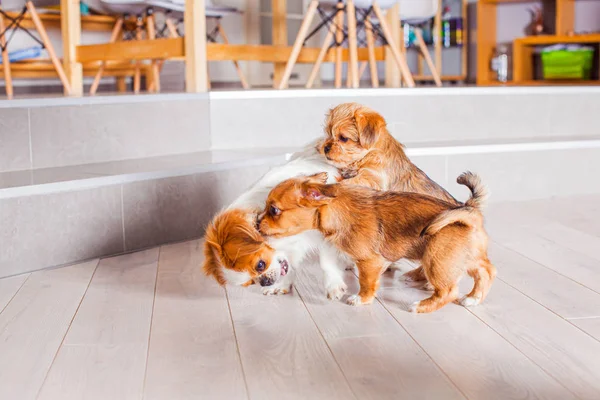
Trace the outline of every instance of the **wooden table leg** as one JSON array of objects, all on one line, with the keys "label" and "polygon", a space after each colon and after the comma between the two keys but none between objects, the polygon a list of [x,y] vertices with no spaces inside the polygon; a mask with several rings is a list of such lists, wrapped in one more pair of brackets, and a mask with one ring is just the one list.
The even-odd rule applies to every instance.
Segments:
[{"label": "wooden table leg", "polygon": [[[90,95],[94,95],[96,93],[101,79],[105,68],[106,62],[102,61],[98,70],[95,76],[92,84],[90,90]],[[110,43],[115,43],[119,37],[121,33],[123,24],[123,18],[118,18],[114,26],[111,34]]]},{"label": "wooden table leg", "polygon": [[[287,0],[271,0],[272,16],[272,44],[276,46],[288,46],[287,23]],[[276,88],[278,87],[285,70],[286,63],[273,63],[273,87]]]},{"label": "wooden table leg", "polygon": [[[379,87],[379,82],[377,70],[377,65],[375,55],[375,42],[374,35],[372,29],[372,25],[369,18],[368,14],[365,20],[365,27],[367,43],[368,51],[369,63],[371,79],[372,87],[376,88]],[[361,74],[359,70],[359,79]]]},{"label": "wooden table leg", "polygon": [[[70,87],[70,94],[74,96],[79,96],[83,95],[83,69],[81,64],[77,62],[77,47],[80,43],[81,37],[81,25],[80,4],[80,0],[60,0],[61,10],[61,32],[63,44],[63,62],[65,74]],[[68,94],[66,90],[64,94]]]},{"label": "wooden table leg", "polygon": [[343,50],[342,45],[343,38],[344,18],[343,3],[338,3],[337,7],[338,11],[335,18],[336,32],[336,43],[337,43],[335,51],[335,65],[334,88],[341,88],[342,84],[342,54]]},{"label": "wooden table leg", "polygon": [[186,0],[185,5],[184,19],[185,31],[186,82],[186,91],[192,93],[203,92],[207,91],[207,77],[206,34],[205,0]]},{"label": "wooden table leg", "polygon": [[3,34],[5,27],[4,20],[2,15],[0,15],[0,36],[0,43],[3,47],[2,54],[2,59],[4,75],[5,82],[6,94],[8,99],[13,99],[13,90],[11,72],[10,63],[8,53],[8,49],[4,46],[6,46],[6,39],[5,34]]},{"label": "wooden table leg", "polygon": [[[141,90],[141,66],[142,62],[139,60],[135,60],[135,69],[133,86],[135,94],[139,94]],[[136,40],[142,40],[143,28],[143,18],[139,15],[136,20],[136,31],[135,36]]]},{"label": "wooden table leg", "polygon": [[435,66],[437,70],[441,75],[442,72],[442,42],[441,38],[442,30],[442,18],[443,4],[443,0],[438,0],[438,11],[434,18],[434,36],[435,62]]},{"label": "wooden table leg", "polygon": [[[53,46],[48,36],[44,26],[40,19],[35,7],[31,1],[27,1],[26,6],[36,30],[37,30],[44,45],[59,77],[63,85],[66,96],[72,94],[70,83],[64,71],[63,66],[57,56]],[[81,81],[81,89],[82,87],[82,79]]]},{"label": "wooden table leg", "polygon": [[348,25],[349,54],[350,61],[348,65],[348,71],[350,72],[352,87],[357,88],[359,87],[358,66],[357,34],[356,13],[353,1],[354,0],[347,0],[346,5]]},{"label": "wooden table leg", "polygon": [[[151,60],[152,84],[148,86],[148,90],[152,92],[160,92],[160,74],[158,60]],[[156,36],[155,19],[153,14],[149,14],[146,19],[146,29],[149,40],[156,40]]]}]

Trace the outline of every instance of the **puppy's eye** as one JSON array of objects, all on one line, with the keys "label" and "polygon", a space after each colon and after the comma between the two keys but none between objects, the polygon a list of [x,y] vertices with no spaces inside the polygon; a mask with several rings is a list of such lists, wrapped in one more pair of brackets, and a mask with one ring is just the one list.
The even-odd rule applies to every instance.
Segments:
[{"label": "puppy's eye", "polygon": [[266,267],[266,263],[262,260],[260,260],[257,265],[256,267],[256,271],[260,273],[264,271]]},{"label": "puppy's eye", "polygon": [[272,217],[280,215],[281,211],[281,210],[276,207],[277,206],[271,205],[269,209],[269,213]]},{"label": "puppy's eye", "polygon": [[346,136],[342,135],[340,135],[339,138],[340,141],[344,143],[348,141],[349,140]]}]

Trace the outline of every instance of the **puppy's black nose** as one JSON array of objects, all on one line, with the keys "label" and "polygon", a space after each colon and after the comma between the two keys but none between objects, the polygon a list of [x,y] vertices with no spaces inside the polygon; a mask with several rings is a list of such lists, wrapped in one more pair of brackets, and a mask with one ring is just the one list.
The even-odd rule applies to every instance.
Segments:
[{"label": "puppy's black nose", "polygon": [[331,145],[329,144],[325,146],[324,147],[324,153],[327,153],[325,154],[329,153],[330,149],[331,151]]},{"label": "puppy's black nose", "polygon": [[260,286],[262,287],[267,286],[271,286],[274,282],[269,278],[265,276],[262,276],[259,280]]}]

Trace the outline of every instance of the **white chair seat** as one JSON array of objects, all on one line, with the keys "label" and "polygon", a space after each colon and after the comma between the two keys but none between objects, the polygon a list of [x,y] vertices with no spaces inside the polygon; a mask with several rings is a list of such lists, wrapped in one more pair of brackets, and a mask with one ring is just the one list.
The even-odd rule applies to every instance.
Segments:
[{"label": "white chair seat", "polygon": [[148,6],[146,0],[102,0],[102,5],[112,13],[117,14],[131,14],[136,15],[144,13]]},{"label": "white chair seat", "polygon": [[439,4],[438,0],[399,0],[399,13],[400,19],[412,24],[419,24],[427,21],[434,17],[437,13]]},{"label": "white chair seat", "polygon": [[[367,9],[372,6],[373,0],[354,0],[355,8],[363,9]],[[397,2],[397,0],[378,0],[377,2],[379,6],[382,10],[388,9],[394,6]],[[321,6],[334,8],[338,2],[337,0],[320,0],[319,3]],[[417,0],[415,1],[421,1]]]}]

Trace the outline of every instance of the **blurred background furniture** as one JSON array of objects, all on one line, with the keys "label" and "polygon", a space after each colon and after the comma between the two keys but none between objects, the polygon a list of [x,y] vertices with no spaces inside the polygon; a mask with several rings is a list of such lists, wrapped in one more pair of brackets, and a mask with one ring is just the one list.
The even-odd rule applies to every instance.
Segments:
[{"label": "blurred background furniture", "polygon": [[[382,9],[388,9],[394,6],[396,0],[384,0],[380,6],[377,1],[363,0],[338,0],[312,0],[309,5],[304,19],[302,23],[278,87],[280,89],[287,87],[289,79],[301,49],[307,38],[323,27],[328,27],[328,32],[306,87],[311,87],[320,65],[335,35],[333,46],[339,50],[347,37],[350,59],[348,65],[348,77],[349,87],[359,88],[358,45],[358,27],[365,27],[366,31],[369,60],[375,67],[374,42],[374,35],[380,36],[390,47],[394,59],[409,87],[414,87],[414,82],[404,55],[399,51],[398,36],[394,34],[387,22],[383,17]],[[340,86],[340,72],[339,61],[341,57],[340,52],[336,50],[336,87]],[[317,11],[323,20],[310,34],[308,31]],[[379,20],[379,26],[376,30],[369,19],[372,15]],[[345,13],[348,26],[343,26],[343,17]],[[360,25],[357,24],[357,16],[361,16]]]},{"label": "blurred background furniture", "polygon": [[[594,63],[596,67],[592,73],[592,79],[549,80],[537,75],[535,66],[540,62],[538,51],[541,47],[557,44],[590,44],[594,46],[597,58],[599,53],[600,35],[596,26],[594,32],[588,32],[589,27],[582,32],[576,32],[576,18],[582,23],[583,17],[575,18],[577,7],[586,1],[564,0],[550,0],[543,3],[543,15],[544,33],[537,35],[522,36],[522,30],[508,43],[502,38],[503,43],[498,43],[497,27],[503,24],[498,20],[499,8],[516,1],[504,0],[479,0],[477,7],[478,28],[477,33],[477,85],[491,86],[498,85],[520,85],[524,86],[541,85],[600,85],[600,74],[597,67],[600,64],[597,59]],[[495,50],[501,44],[513,46],[510,56],[512,67],[512,78],[505,83],[498,81],[490,66]],[[589,2],[591,8],[594,2]],[[527,14],[527,9],[522,11]]]},{"label": "blurred background furniture", "polygon": [[[43,23],[32,0],[25,1],[21,10],[13,13],[7,13],[3,8],[0,1],[0,49],[2,53],[3,75],[5,80],[7,97],[12,99],[13,93],[11,67],[8,47],[15,31],[19,30],[23,31],[29,35],[31,39],[47,51],[51,62],[64,87],[65,93],[70,94],[71,88],[62,65],[56,54],[53,46],[49,38]],[[32,34],[29,26],[22,24],[26,15],[28,15],[39,38]],[[45,5],[49,2],[42,2]]]}]

